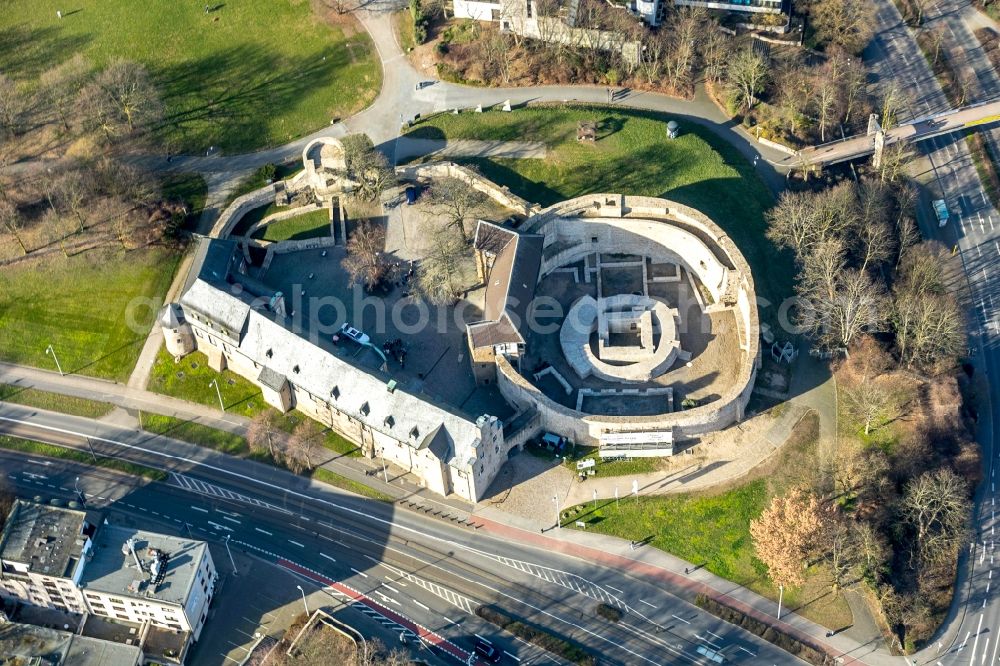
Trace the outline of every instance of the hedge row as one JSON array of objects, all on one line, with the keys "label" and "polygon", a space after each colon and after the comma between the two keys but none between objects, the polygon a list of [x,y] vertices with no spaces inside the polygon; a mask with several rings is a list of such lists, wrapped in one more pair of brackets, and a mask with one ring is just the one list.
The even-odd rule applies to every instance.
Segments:
[{"label": "hedge row", "polygon": [[758,636],[808,663],[818,666],[832,666],[837,661],[829,655],[765,623],[707,597],[702,594],[698,594],[695,601],[696,605],[728,623],[738,626]]},{"label": "hedge row", "polygon": [[478,616],[528,642],[576,664],[583,666],[598,666],[595,658],[585,652],[582,648],[575,644],[521,622],[491,606],[479,606],[475,612]]}]

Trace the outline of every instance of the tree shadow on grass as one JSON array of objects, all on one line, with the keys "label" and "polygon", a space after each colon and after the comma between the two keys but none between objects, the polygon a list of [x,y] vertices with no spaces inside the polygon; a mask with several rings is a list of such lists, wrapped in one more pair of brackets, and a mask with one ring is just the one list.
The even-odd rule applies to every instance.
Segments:
[{"label": "tree shadow on grass", "polygon": [[[305,96],[313,93],[315,88],[326,88],[353,64],[346,46],[305,56],[291,57],[243,45],[222,50],[211,57],[177,63],[161,68],[155,74],[169,111],[157,133],[161,138],[174,140],[186,147],[220,146],[224,149],[237,150],[260,143],[260,139],[269,137],[272,128],[268,121],[286,114],[302,104]],[[301,129],[291,126],[290,131]]]},{"label": "tree shadow on grass", "polygon": [[45,70],[71,57],[74,53],[81,52],[90,39],[82,35],[66,35],[55,27],[35,28],[22,24],[0,28],[0,71],[14,79],[22,81],[35,79]]}]

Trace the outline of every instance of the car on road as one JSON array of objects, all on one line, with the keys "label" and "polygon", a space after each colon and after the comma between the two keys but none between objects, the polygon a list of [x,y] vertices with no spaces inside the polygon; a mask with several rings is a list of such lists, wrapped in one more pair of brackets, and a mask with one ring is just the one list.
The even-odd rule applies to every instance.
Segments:
[{"label": "car on road", "polygon": [[340,329],[341,334],[360,344],[365,345],[369,343],[370,339],[368,335],[353,327],[349,324],[345,322]]},{"label": "car on road", "polygon": [[474,650],[475,656],[490,663],[498,663],[502,656],[502,652],[487,641],[477,638]]},{"label": "car on road", "polygon": [[932,206],[935,212],[935,215],[938,221],[939,227],[945,227],[950,217],[950,213],[944,200],[940,199],[932,201]]}]

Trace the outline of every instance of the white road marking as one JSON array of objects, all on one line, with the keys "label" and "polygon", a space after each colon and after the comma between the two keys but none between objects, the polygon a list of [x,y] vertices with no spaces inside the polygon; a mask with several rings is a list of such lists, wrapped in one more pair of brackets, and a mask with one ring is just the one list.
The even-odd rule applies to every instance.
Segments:
[{"label": "white road marking", "polygon": [[191,504],[191,509],[204,513],[208,513],[210,512],[206,509],[192,505]]},{"label": "white road marking", "polygon": [[241,521],[235,519],[228,516],[223,516],[223,519],[231,522],[237,524],[242,524]]},{"label": "white road marking", "polygon": [[474,633],[474,637],[478,638],[488,644],[492,645],[491,641],[479,635]]},{"label": "white road marking", "polygon": [[274,536],[271,532],[264,530],[258,527],[255,527],[255,531],[265,534],[269,536]]},{"label": "white road marking", "polygon": [[392,603],[400,606],[400,603],[394,599],[376,591],[375,595],[379,597],[384,601],[388,603]]},{"label": "white road marking", "polygon": [[444,620],[448,622],[453,625],[457,623],[446,616],[442,616]]},{"label": "white road marking", "polygon": [[639,602],[644,604],[652,608],[656,609],[658,607],[644,600],[640,599]]},{"label": "white road marking", "polygon": [[362,577],[366,578],[369,576],[363,572],[359,571],[351,566],[351,571],[352,571],[357,574],[362,576]]},{"label": "white road marking", "polygon": [[[27,462],[34,464],[45,466],[49,466],[51,465],[51,461],[41,461],[28,458]],[[45,478],[47,477],[43,477],[41,478]]]},{"label": "white road marking", "polygon": [[411,599],[415,604],[428,611],[430,610],[429,607],[422,603],[416,600],[411,598]]},{"label": "white road marking", "polygon": [[[623,594],[625,593],[621,590],[613,586],[609,585],[604,586],[618,593],[619,594]],[[998,252],[1000,252],[1000,247],[998,247]]]},{"label": "white road marking", "polygon": [[690,622],[676,615],[672,615],[672,617],[689,625],[691,624]]},{"label": "white road marking", "polygon": [[725,639],[721,636],[711,631],[708,631],[706,630],[708,634],[709,634],[719,639],[719,640],[723,640]]},{"label": "white road marking", "polygon": [[298,542],[290,539],[289,538],[288,542],[301,548],[305,548],[304,544]]},{"label": "white road marking", "polygon": [[395,593],[400,594],[399,590],[387,584],[383,584],[383,587]]},{"label": "white road marking", "polygon": [[505,654],[511,658],[518,662],[521,662],[521,659],[513,654],[505,650],[504,653]]},{"label": "white road marking", "polygon": [[330,556],[325,554],[326,553],[319,552],[320,556],[331,561],[336,562],[336,559]]},{"label": "white road marking", "polygon": [[208,521],[208,524],[218,529],[225,530],[229,532],[233,532],[232,528],[210,521]]},{"label": "white road marking", "polygon": [[754,657],[756,657],[756,653],[752,652],[746,648],[742,646],[737,646],[738,648],[739,649]]},{"label": "white road marking", "polygon": [[983,619],[983,614],[981,613],[979,617],[979,621],[977,629],[972,653],[973,659],[976,654],[982,625]]}]

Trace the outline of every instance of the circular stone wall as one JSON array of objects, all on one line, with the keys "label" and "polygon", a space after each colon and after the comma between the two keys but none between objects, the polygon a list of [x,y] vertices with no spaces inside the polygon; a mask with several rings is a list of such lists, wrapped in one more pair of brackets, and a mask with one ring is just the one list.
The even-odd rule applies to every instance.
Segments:
[{"label": "circular stone wall", "polygon": [[[737,247],[719,226],[699,211],[665,199],[601,194],[578,197],[547,208],[528,220],[521,231],[544,235],[544,248],[540,276],[545,277],[557,269],[580,261],[596,252],[653,257],[676,264],[695,276],[705,289],[706,312],[732,311],[737,323],[737,342],[730,351],[737,359],[735,379],[711,401],[691,409],[652,415],[609,416],[573,409],[551,399],[525,377],[502,354],[496,357],[498,386],[507,401],[520,408],[537,410],[542,428],[572,437],[579,443],[598,445],[603,434],[621,432],[672,431],[675,438],[718,430],[742,419],[751,393],[759,361],[759,324],[753,280],[747,263]],[[589,341],[598,324],[598,300],[588,296],[574,301],[569,313],[582,323],[572,328],[561,327],[559,344],[573,371],[585,377],[588,372],[614,382],[643,381],[629,378],[627,368],[666,372],[679,350],[675,345],[677,335],[663,326],[653,353],[665,366],[649,357],[630,364],[605,363],[594,351]],[[661,321],[673,320],[675,332],[677,320],[662,313]],[[621,393],[641,393],[642,389],[625,389]]]}]

